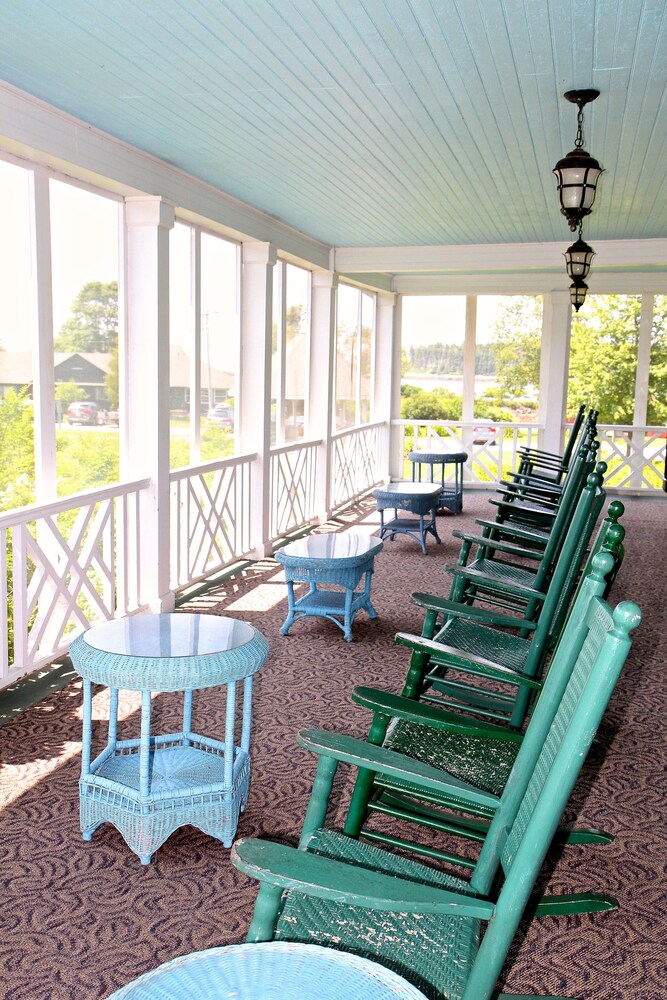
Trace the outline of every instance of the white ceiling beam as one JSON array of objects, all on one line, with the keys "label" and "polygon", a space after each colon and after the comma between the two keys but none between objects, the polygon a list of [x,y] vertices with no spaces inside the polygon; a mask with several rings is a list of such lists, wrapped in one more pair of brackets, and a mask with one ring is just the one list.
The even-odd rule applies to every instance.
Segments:
[{"label": "white ceiling beam", "polygon": [[[358,272],[389,272],[395,275],[426,272],[476,273],[492,271],[541,270],[557,270],[562,261],[562,255],[576,236],[572,236],[561,243],[482,244],[472,245],[393,247],[360,247],[336,248],[334,252],[335,271],[351,274]],[[593,241],[595,252],[593,268],[667,268],[667,239]]]},{"label": "white ceiling beam", "polygon": [[[479,274],[427,274],[395,275],[392,284],[392,290],[397,293],[418,295],[441,294],[463,295],[474,294],[504,295],[521,294],[542,294],[547,292],[568,290],[569,282],[563,265],[562,273],[518,271],[513,273]],[[667,270],[659,271],[596,271],[592,270],[587,280],[590,294],[667,294]]]}]

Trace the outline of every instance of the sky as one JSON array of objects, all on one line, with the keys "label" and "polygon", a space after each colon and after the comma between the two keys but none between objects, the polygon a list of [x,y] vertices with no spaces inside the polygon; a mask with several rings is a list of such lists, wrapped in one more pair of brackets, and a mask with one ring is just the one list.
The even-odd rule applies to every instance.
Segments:
[{"label": "sky", "polygon": [[[465,332],[466,296],[457,295],[406,296],[403,301],[402,311],[403,325],[403,347],[419,346],[437,343],[463,343]],[[485,295],[477,297],[477,313],[476,342],[487,343],[492,337],[495,320],[507,301],[507,297]]]},{"label": "sky", "polygon": [[[56,334],[69,315],[73,299],[84,284],[96,280],[107,283],[118,279],[118,203],[62,182],[50,180],[50,193],[52,212],[52,252],[54,330]],[[0,344],[8,350],[29,350],[34,318],[29,307],[34,302],[29,219],[29,171],[0,160],[0,209],[2,220],[0,231]]]}]

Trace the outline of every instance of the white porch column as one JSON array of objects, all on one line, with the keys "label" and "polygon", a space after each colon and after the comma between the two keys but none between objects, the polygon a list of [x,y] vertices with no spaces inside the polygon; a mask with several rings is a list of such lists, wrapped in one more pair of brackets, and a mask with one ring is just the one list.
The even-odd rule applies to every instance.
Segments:
[{"label": "white porch column", "polygon": [[391,358],[391,369],[388,374],[384,389],[379,389],[388,394],[389,408],[389,467],[388,472],[390,480],[400,480],[404,478],[404,456],[403,451],[404,437],[402,428],[391,427],[391,421],[400,419],[401,415],[402,342],[402,307],[403,295],[396,295],[393,310],[393,324],[390,354]]},{"label": "white porch column", "polygon": [[335,394],[335,351],[337,274],[327,271],[315,271],[312,275],[311,298],[311,323],[308,412],[308,437],[323,439],[318,454],[316,473],[316,507],[320,524],[327,520],[331,512],[331,483],[333,414]]},{"label": "white porch column", "polygon": [[[647,423],[652,331],[652,326],[655,296],[651,294],[643,294],[641,300],[641,309],[639,326],[638,345],[633,421],[634,427],[645,427]],[[634,471],[631,484],[638,489],[642,487],[644,455],[643,451],[645,438],[644,431],[634,431],[632,435]]]},{"label": "white porch column", "polygon": [[35,279],[35,298],[37,305],[36,322],[34,326],[35,339],[32,346],[33,364],[34,446],[35,450],[35,494],[37,503],[46,503],[56,499],[56,450],[54,348],[49,191],[49,176],[43,169],[36,169],[30,176],[33,211],[31,236]]},{"label": "white porch column", "polygon": [[150,488],[141,498],[140,519],[141,602],[153,612],[170,611],[175,605],[170,583],[169,396],[169,230],[174,226],[174,207],[159,197],[146,196],[126,198],[125,292],[126,300],[126,343],[121,390],[125,400],[125,417],[122,442],[122,478],[151,478]]},{"label": "white porch column", "polygon": [[[462,422],[471,423],[474,419],[476,346],[477,308],[477,295],[467,295],[466,300],[465,333],[463,359],[462,408]],[[462,432],[462,442],[464,450],[468,452],[469,457],[466,463],[467,476],[472,480],[473,431],[472,427],[463,427]]]},{"label": "white porch column", "polygon": [[270,429],[273,266],[276,262],[276,247],[266,242],[246,242],[242,249],[242,296],[239,389],[240,400],[239,445],[242,453],[254,452],[257,456],[251,470],[250,536],[255,558],[261,558],[270,553]]},{"label": "white porch column", "polygon": [[545,293],[543,299],[543,311],[538,421],[545,426],[540,446],[546,450],[561,453],[563,444],[563,434],[562,429],[566,412],[571,326],[571,305],[568,291],[558,291]]},{"label": "white porch column", "polygon": [[655,295],[643,294],[641,300],[641,307],[638,342],[638,351],[635,392],[633,422],[635,426],[646,426],[647,420],[652,328]]},{"label": "white porch column", "polygon": [[[400,439],[401,435],[392,431],[391,420],[400,418],[401,343],[400,328],[396,323],[397,305],[397,296],[392,293],[377,293],[374,378],[373,421],[383,421],[385,426],[378,463],[380,479],[388,479],[393,470],[392,455],[392,438]],[[397,456],[398,464],[401,469],[402,441],[398,440],[399,447]],[[403,478],[400,471],[397,478]]]}]

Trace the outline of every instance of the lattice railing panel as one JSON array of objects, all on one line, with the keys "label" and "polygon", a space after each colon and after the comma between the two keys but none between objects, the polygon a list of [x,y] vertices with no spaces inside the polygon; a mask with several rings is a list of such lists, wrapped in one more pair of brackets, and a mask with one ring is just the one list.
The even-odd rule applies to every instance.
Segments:
[{"label": "lattice railing panel", "polygon": [[357,496],[377,483],[382,477],[380,466],[380,458],[382,451],[382,435],[384,431],[384,424],[373,424],[339,433],[333,439],[331,499],[332,507],[336,508]]},{"label": "lattice railing panel", "polygon": [[6,639],[0,646],[0,684],[7,684],[65,653],[72,638],[93,623],[136,610],[140,602],[138,513],[140,489],[133,485],[91,492],[51,504],[24,508],[0,516],[0,631]]},{"label": "lattice railing panel", "polygon": [[277,449],[271,453],[270,506],[270,534],[272,540],[307,523],[316,515],[316,496],[315,492],[318,444],[309,443],[287,448]]},{"label": "lattice railing panel", "polygon": [[601,444],[601,458],[607,462],[608,468],[605,480],[606,485],[615,491],[636,491],[640,492],[662,490],[664,480],[667,439],[667,433],[664,428],[604,425],[598,427]]},{"label": "lattice railing panel", "polygon": [[170,473],[171,563],[171,588],[177,590],[219,570],[247,554],[250,547],[250,459],[235,459]]}]

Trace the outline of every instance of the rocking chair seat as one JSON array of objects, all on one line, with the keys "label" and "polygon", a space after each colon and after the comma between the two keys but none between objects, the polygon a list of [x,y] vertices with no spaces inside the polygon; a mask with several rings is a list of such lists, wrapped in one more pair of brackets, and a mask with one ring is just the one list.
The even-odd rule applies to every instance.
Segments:
[{"label": "rocking chair seat", "polygon": [[[503,740],[483,739],[440,730],[404,720],[398,720],[395,726],[388,734],[384,742],[385,748],[425,762],[446,772],[457,779],[470,783],[484,791],[497,795],[502,793],[518,752],[520,744]],[[383,779],[382,788],[390,787],[398,791],[410,790],[409,782]]]},{"label": "rocking chair seat", "polygon": [[[429,998],[456,1000],[461,996],[467,977],[467,966],[473,962],[478,949],[481,923],[477,918],[428,913],[389,913],[309,896],[290,889],[276,928],[275,939],[319,944],[354,953],[381,963],[409,980]],[[331,830],[321,829],[312,834],[306,851],[363,868],[462,893],[471,893],[465,881]]]}]

